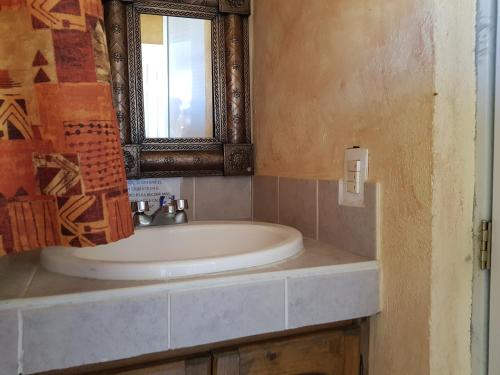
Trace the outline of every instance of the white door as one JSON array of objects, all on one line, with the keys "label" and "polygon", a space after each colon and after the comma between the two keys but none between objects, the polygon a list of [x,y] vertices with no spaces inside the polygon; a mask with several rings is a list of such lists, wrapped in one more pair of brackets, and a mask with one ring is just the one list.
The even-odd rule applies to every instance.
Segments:
[{"label": "white door", "polygon": [[[488,375],[500,375],[500,151],[500,131],[495,131],[495,145],[494,168],[493,199],[492,228],[493,232],[490,279],[490,302],[489,325],[489,359],[488,364],[489,370]],[[495,126],[497,130],[500,128],[498,120],[499,115],[495,114],[496,120]],[[500,100],[497,97],[496,101]]]},{"label": "white door", "polygon": [[[496,70],[494,97],[494,146],[493,169],[493,181],[492,228],[493,232],[490,280],[489,337],[489,347],[488,370],[489,375],[500,375],[500,34],[497,27]],[[497,12],[497,25],[500,18],[500,14]]]}]

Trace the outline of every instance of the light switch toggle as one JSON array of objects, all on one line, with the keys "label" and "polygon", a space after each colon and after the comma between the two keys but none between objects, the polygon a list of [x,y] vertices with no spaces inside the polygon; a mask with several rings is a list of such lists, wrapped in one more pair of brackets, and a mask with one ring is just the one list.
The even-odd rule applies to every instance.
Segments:
[{"label": "light switch toggle", "polygon": [[360,180],[361,160],[347,160],[346,163],[347,170],[346,173],[346,184],[347,184],[346,188],[347,192],[355,194],[360,194]]},{"label": "light switch toggle", "polygon": [[346,162],[348,171],[356,172],[360,172],[361,170],[361,160],[347,160]]},{"label": "light switch toggle", "polygon": [[354,194],[359,194],[359,180],[358,182],[354,181],[347,181],[346,184],[346,188],[347,192]]},{"label": "light switch toggle", "polygon": [[360,172],[348,172],[347,175],[347,181],[346,179],[347,187],[347,192],[353,193],[355,194],[359,194],[360,176]]}]

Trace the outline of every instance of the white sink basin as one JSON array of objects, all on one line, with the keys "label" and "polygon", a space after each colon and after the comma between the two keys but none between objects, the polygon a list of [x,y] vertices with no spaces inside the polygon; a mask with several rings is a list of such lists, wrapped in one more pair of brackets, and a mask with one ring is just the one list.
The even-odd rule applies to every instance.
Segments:
[{"label": "white sink basin", "polygon": [[46,269],[67,275],[98,279],[117,280],[147,280],[196,275],[260,266],[283,260],[296,254],[302,250],[303,246],[302,236],[300,232],[292,228],[280,225],[254,222],[195,222],[184,225],[163,226],[140,229],[131,237],[112,244],[89,248],[77,248],[55,247],[47,248],[42,251],[41,262]]}]

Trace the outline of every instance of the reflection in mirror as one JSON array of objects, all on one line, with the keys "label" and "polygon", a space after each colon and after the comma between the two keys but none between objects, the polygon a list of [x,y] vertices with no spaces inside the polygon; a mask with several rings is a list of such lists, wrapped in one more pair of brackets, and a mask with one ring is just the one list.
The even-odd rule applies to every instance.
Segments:
[{"label": "reflection in mirror", "polygon": [[141,30],[141,40],[145,134],[146,138],[214,138],[213,113],[212,75],[211,20],[184,18],[156,15],[140,14]]}]

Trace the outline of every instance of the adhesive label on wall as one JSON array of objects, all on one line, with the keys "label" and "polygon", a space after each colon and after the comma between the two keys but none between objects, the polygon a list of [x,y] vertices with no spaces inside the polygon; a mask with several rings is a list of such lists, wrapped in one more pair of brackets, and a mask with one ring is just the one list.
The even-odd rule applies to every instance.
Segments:
[{"label": "adhesive label on wall", "polygon": [[149,201],[150,212],[154,212],[159,206],[159,201],[161,196],[165,196],[168,199],[173,197],[178,198],[180,197],[181,183],[182,178],[160,178],[156,179],[128,180],[128,190],[130,201]]}]

